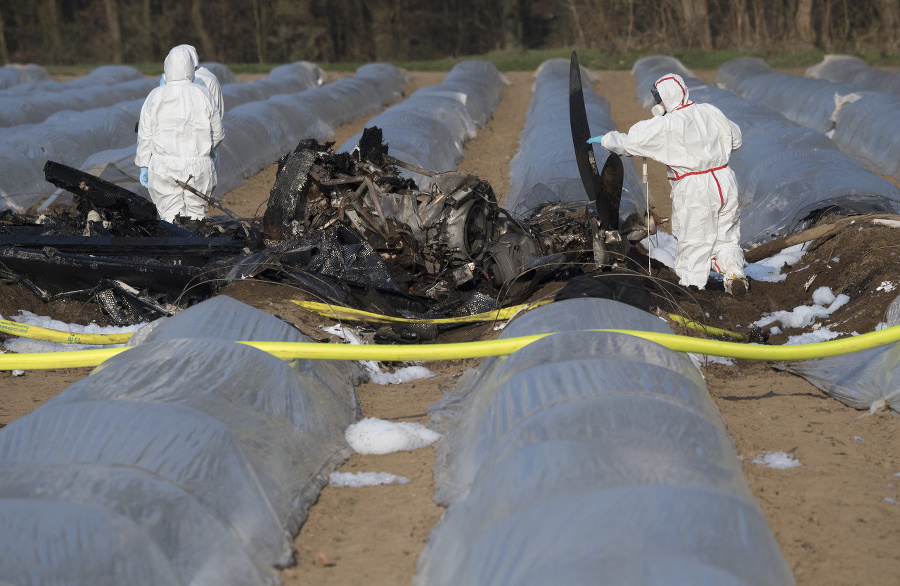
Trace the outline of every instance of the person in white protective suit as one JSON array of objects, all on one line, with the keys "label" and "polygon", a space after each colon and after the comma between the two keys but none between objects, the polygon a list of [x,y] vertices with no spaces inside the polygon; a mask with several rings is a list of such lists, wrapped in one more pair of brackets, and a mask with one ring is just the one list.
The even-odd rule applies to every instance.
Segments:
[{"label": "person in white protective suit", "polygon": [[135,162],[141,169],[141,183],[147,187],[161,219],[170,222],[177,216],[194,220],[203,219],[207,213],[207,201],[178,185],[177,180],[186,183],[208,197],[216,183],[216,173],[212,154],[224,136],[222,122],[206,88],[193,82],[194,69],[190,53],[185,47],[174,47],[169,54],[164,63],[166,83],[152,90],[145,101],[140,114]]},{"label": "person in white protective suit", "polygon": [[[217,110],[220,120],[224,122],[224,102],[220,84],[215,74],[205,67],[200,67],[198,54],[195,48],[190,45],[184,44],[177,46],[187,49],[191,55],[191,59],[194,69],[194,82],[205,87],[208,91],[210,95],[212,103]],[[218,149],[215,149],[213,155],[216,170],[217,174],[219,170],[219,164]],[[160,77],[160,85],[166,84],[165,72]]]},{"label": "person in white protective suit", "polygon": [[637,123],[626,133],[612,131],[587,142],[598,142],[610,152],[630,156],[645,156],[666,164],[671,185],[672,211],[672,231],[677,241],[674,269],[681,285],[705,289],[710,269],[722,275],[726,291],[731,293],[734,280],[740,280],[748,291],[750,285],[743,270],[746,264],[739,242],[740,232],[737,182],[734,172],[728,166],[731,153],[743,144],[740,128],[713,105],[690,102],[688,89],[681,75],[672,73],[661,77],[654,85],[652,92],[657,102],[653,109],[654,117]]}]

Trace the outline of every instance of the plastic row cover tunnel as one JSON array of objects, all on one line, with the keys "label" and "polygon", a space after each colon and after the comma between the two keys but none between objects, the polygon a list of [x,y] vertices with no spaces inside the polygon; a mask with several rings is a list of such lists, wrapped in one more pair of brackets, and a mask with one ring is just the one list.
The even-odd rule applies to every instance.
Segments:
[{"label": "plastic row cover tunnel", "polygon": [[225,111],[246,103],[265,100],[275,95],[295,93],[321,85],[324,81],[324,73],[318,65],[310,62],[301,61],[288,64],[281,65],[272,69],[266,77],[250,82],[226,84],[222,86],[222,92]]},{"label": "plastic row cover tunnel", "polygon": [[691,100],[713,104],[740,127],[743,135],[743,145],[733,153],[729,163],[736,173],[741,207],[741,244],[745,246],[756,244],[803,229],[826,213],[897,213],[900,209],[900,188],[870,172],[858,162],[840,151],[825,135],[793,123],[780,114],[755,101],[746,99],[697,79],[677,59],[667,56],[653,56],[639,59],[631,70],[638,83],[637,96],[648,109],[653,103],[649,90],[662,75],[671,72],[682,74],[689,87]]},{"label": "plastic row cover tunnel", "polygon": [[[510,188],[503,205],[519,219],[527,217],[541,202],[588,202],[589,198],[580,177],[573,149],[573,140],[569,117],[569,59],[550,59],[540,66],[533,88],[533,96],[526,115],[525,127],[519,137],[519,150],[510,163]],[[609,102],[595,93],[592,88],[593,75],[582,67],[581,76],[586,110],[591,133],[595,135],[618,129],[611,118]],[[646,197],[634,165],[626,160],[622,198],[619,211],[623,220],[633,212],[646,213]],[[600,170],[609,153],[596,144],[594,148]]]},{"label": "plastic row cover tunnel", "polygon": [[[784,362],[774,365],[776,369],[787,371],[802,377],[830,396],[853,408],[874,411],[889,409],[895,414],[900,413],[900,343],[893,343],[861,351],[821,359]],[[884,327],[900,326],[900,297],[896,297],[886,311]]]},{"label": "plastic row cover tunnel", "polygon": [[698,371],[688,357],[642,339],[618,333],[578,331],[588,328],[620,328],[672,333],[657,317],[612,300],[574,299],[539,308],[513,321],[502,338],[555,332],[508,356],[486,359],[478,370],[466,372],[457,387],[431,408],[431,427],[440,432],[435,468],[436,502],[449,507],[434,529],[418,563],[415,584],[598,584],[791,584],[794,580],[761,510],[750,493],[732,441]]},{"label": "plastic row cover tunnel", "polygon": [[[121,102],[145,97],[157,84],[152,80],[144,78],[138,70],[124,66],[104,66],[96,69],[90,74],[69,82],[55,82],[49,81],[36,84],[21,84],[0,93],[0,127],[6,127],[43,122],[51,115],[62,110],[80,111],[112,105]],[[45,84],[55,84],[48,87],[44,88]],[[30,91],[20,91],[28,87]]]},{"label": "plastic row cover tunnel", "polygon": [[276,584],[279,580],[273,568],[292,562],[292,540],[331,471],[350,455],[343,432],[360,414],[345,362],[284,361],[233,340],[310,341],[296,330],[278,319],[226,297],[216,297],[136,333],[136,347],[112,359],[44,405],[0,430],[0,574],[5,584]]},{"label": "plastic row cover tunnel", "polygon": [[811,79],[773,71],[761,58],[743,57],[726,62],[718,69],[716,80],[718,87],[728,90],[778,112],[791,121],[824,134],[833,128],[832,116],[835,110],[835,94],[845,95],[853,92],[851,86],[818,79]]},{"label": "plastic row cover tunnel", "polygon": [[[376,63],[361,66],[354,77],[345,77],[323,86],[311,85],[303,91],[275,95],[268,99],[244,104],[226,110],[224,121],[225,138],[219,148],[220,163],[217,186],[212,196],[219,199],[296,147],[300,139],[311,138],[323,141],[332,137],[338,126],[378,112],[401,95],[409,80],[406,71],[389,64]],[[134,163],[136,145],[127,148],[97,153],[84,162],[82,169],[137,193],[148,193],[137,181],[139,171]]]},{"label": "plastic row cover tunnel", "polygon": [[97,85],[102,86],[109,86],[128,81],[132,81],[143,77],[142,73],[133,67],[122,65],[104,65],[94,69],[86,75],[67,81],[58,81],[50,79],[28,83],[20,84],[0,90],[0,98],[19,97],[38,92],[65,92],[73,89],[84,88]]},{"label": "plastic row cover tunnel", "polygon": [[900,117],[896,114],[900,108],[900,94],[863,90],[854,83],[839,83],[818,79],[810,79],[771,71],[763,61],[753,58],[741,58],[723,64],[718,73],[719,86],[761,103],[779,112],[792,121],[828,135],[839,149],[859,161],[876,173],[900,178]]},{"label": "plastic row cover tunnel", "polygon": [[805,73],[806,77],[852,84],[858,91],[878,91],[900,95],[900,72],[892,73],[872,68],[861,58],[849,55],[826,55],[821,63],[808,68]]},{"label": "plastic row cover tunnel", "polygon": [[[463,144],[475,137],[477,128],[487,124],[499,104],[506,80],[492,63],[483,61],[464,61],[455,65],[440,84],[419,89],[408,98],[369,121],[366,126],[382,128],[384,141],[388,146],[390,155],[400,160],[430,171],[439,172],[454,171],[463,157]],[[402,168],[401,174],[414,180],[420,189],[427,189],[431,182],[431,178]],[[357,134],[339,147],[338,152],[351,152],[358,144],[361,134]]]},{"label": "plastic row cover tunnel", "polygon": [[16,85],[43,81],[49,79],[49,75],[45,69],[35,64],[22,65],[16,64],[12,64],[0,67],[0,90],[12,87]]}]

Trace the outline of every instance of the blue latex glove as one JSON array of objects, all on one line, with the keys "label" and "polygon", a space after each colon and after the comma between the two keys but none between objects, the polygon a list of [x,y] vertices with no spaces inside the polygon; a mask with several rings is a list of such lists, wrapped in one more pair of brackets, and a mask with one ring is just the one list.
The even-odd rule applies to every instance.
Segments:
[{"label": "blue latex glove", "polygon": [[149,188],[149,171],[148,167],[140,167],[140,182],[145,188]]},{"label": "blue latex glove", "polygon": [[586,143],[592,144],[597,143],[595,144],[599,144],[605,135],[602,134],[597,136],[589,138]]}]

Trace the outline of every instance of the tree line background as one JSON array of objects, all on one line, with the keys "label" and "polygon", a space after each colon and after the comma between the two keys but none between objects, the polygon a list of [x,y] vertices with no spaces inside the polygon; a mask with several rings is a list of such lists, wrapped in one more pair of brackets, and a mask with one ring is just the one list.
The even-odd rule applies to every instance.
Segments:
[{"label": "tree line background", "polygon": [[244,0],[4,0],[0,6],[0,61],[31,62],[47,65],[161,62],[171,47],[185,42],[197,47],[201,60],[231,63],[274,63],[304,60],[319,62],[422,61],[513,50],[570,47],[594,47],[613,52],[731,49],[768,52],[814,48],[838,52],[877,51],[886,55],[897,54],[900,43],[900,0]]}]

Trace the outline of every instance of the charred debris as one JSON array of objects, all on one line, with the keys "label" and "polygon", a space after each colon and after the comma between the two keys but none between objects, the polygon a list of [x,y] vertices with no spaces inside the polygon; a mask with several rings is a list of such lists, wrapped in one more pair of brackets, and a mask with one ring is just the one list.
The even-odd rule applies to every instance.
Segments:
[{"label": "charred debris", "polygon": [[[379,128],[368,128],[354,152],[334,153],[332,143],[304,140],[281,160],[263,219],[211,215],[200,222],[158,221],[154,205],[142,196],[71,167],[48,161],[44,168],[47,181],[74,194],[74,206],[41,215],[21,214],[7,208],[0,216],[0,278],[23,285],[44,301],[65,298],[96,301],[114,324],[127,325],[167,315],[209,297],[230,282],[249,278],[289,284],[324,302],[401,317],[454,317],[487,311],[521,301],[548,279],[571,277],[595,270],[594,253],[599,214],[586,204],[544,203],[525,221],[517,220],[499,206],[491,184],[474,176],[457,172],[433,173],[390,157]],[[375,336],[383,341],[414,342],[435,338],[438,326],[391,326],[382,327]],[[401,168],[419,174],[423,188],[399,172]],[[622,232],[632,241],[644,237],[640,228]]]}]

